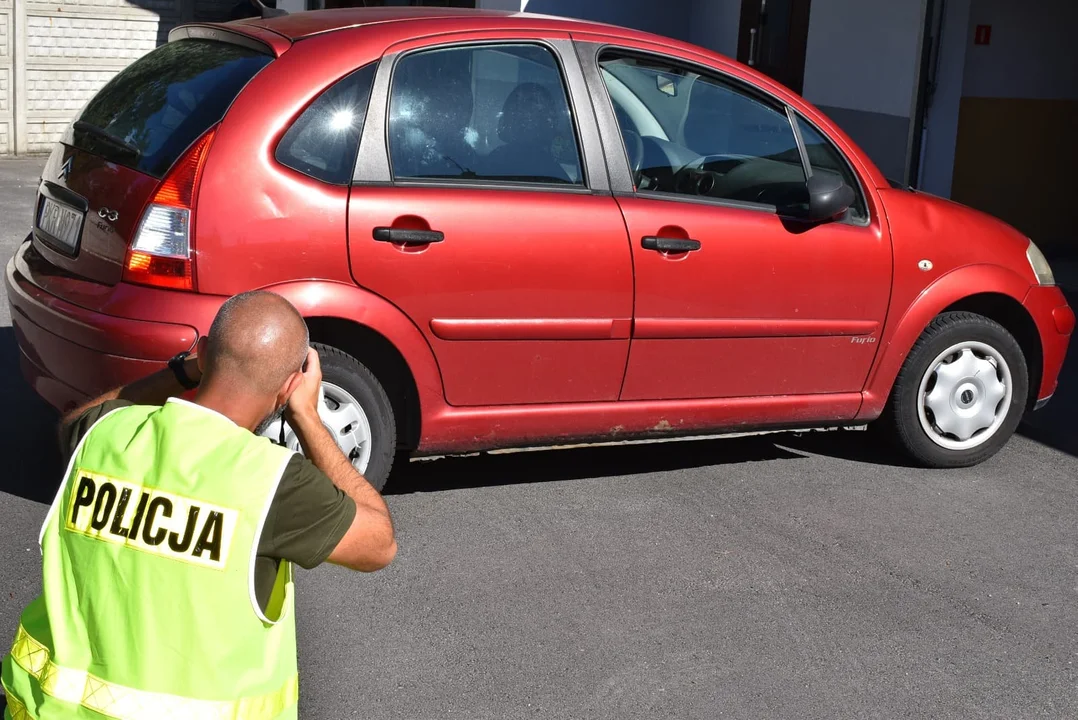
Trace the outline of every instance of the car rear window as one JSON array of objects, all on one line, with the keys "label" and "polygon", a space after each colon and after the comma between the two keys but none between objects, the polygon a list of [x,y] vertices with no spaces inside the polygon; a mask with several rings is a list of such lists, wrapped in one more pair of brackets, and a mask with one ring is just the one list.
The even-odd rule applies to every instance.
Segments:
[{"label": "car rear window", "polygon": [[243,87],[274,58],[253,49],[229,43],[197,39],[186,39],[164,45],[141,58],[114,77],[86,106],[72,127],[71,139],[76,146],[156,177],[162,177],[190,144],[220,120]]}]

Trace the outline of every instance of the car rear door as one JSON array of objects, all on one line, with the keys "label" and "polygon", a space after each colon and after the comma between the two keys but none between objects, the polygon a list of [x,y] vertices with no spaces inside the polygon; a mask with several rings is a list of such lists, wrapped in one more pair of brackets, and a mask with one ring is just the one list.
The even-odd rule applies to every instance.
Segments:
[{"label": "car rear door", "polygon": [[[889,237],[847,160],[824,134],[768,93],[714,69],[645,44],[613,48],[595,43],[580,43],[581,61],[596,97],[601,130],[611,152],[611,181],[629,229],[636,277],[633,337],[622,400],[849,394],[853,411],[874,357],[890,295],[892,262]],[[782,218],[776,209],[805,188],[806,171],[797,132],[803,137],[813,173],[838,173],[855,188],[859,200],[842,221],[814,224]]]},{"label": "car rear door", "polygon": [[349,254],[354,281],[397,305],[427,337],[439,364],[448,403],[469,406],[617,400],[628,354],[633,292],[632,257],[621,212],[611,194],[591,105],[568,34],[483,33],[412,40],[388,50],[378,68],[349,203]]}]

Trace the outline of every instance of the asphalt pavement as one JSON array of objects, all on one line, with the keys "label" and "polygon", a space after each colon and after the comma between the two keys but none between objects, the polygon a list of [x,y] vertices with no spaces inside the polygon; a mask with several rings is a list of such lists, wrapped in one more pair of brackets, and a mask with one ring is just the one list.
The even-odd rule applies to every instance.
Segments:
[{"label": "asphalt pavement", "polygon": [[[298,574],[302,718],[500,719],[505,718],[641,719],[678,718],[1078,718],[1078,442],[1078,374],[1072,359],[1056,402],[993,460],[973,469],[945,471],[911,469],[855,432],[784,435],[482,456],[412,463],[391,481],[389,502],[399,533],[400,554],[388,570],[368,576],[330,567]],[[59,479],[51,437],[53,417],[19,379],[6,300],[0,314],[0,444],[8,468],[0,484],[0,638],[12,637],[21,608],[39,591],[38,529]],[[0,160],[0,255],[6,261],[27,230],[39,160]]]}]

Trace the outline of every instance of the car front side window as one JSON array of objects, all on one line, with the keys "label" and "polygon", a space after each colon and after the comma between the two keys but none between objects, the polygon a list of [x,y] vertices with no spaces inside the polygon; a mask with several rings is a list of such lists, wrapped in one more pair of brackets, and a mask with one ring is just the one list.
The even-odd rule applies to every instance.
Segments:
[{"label": "car front side window", "polygon": [[[654,59],[616,53],[604,53],[600,58],[603,77],[613,97],[622,96],[615,103],[623,137],[638,191],[682,195],[779,207],[792,206],[804,200],[806,177],[794,131],[784,110],[720,80]],[[638,111],[642,105],[665,136],[636,132],[644,124],[635,120],[631,128],[622,119],[626,114],[625,87],[640,101],[631,103]],[[610,76],[620,83],[615,93]]]},{"label": "car front side window", "polygon": [[389,149],[394,181],[415,181],[520,183],[565,186],[584,186],[581,157],[562,73],[552,51],[541,45],[522,43],[443,48],[418,52],[402,57],[395,68],[391,88],[388,129]]}]

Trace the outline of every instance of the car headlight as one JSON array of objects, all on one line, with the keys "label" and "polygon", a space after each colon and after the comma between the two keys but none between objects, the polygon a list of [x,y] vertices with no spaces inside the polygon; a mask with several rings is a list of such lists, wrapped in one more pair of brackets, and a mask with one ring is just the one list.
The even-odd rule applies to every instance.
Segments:
[{"label": "car headlight", "polygon": [[1043,254],[1031,239],[1026,253],[1027,258],[1036,277],[1038,282],[1042,286],[1053,286],[1056,284],[1054,275],[1048,262]]}]

